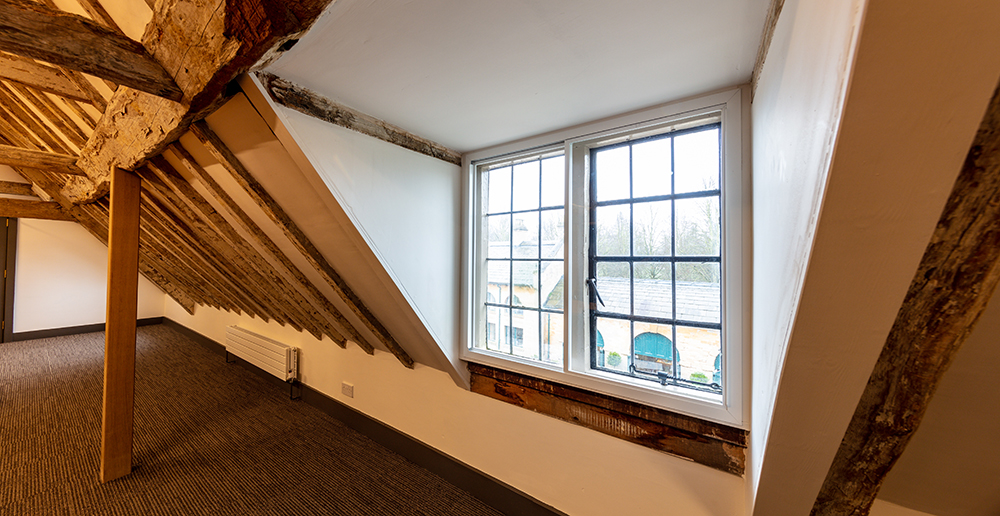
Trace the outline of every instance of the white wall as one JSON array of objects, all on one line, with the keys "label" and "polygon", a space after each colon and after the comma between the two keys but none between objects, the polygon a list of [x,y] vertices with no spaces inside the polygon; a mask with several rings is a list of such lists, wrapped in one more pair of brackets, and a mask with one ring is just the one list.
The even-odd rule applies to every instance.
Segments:
[{"label": "white wall", "polygon": [[[14,315],[13,332],[20,332],[104,323],[106,318],[107,271],[107,247],[75,222],[28,219],[20,219],[18,226],[17,258],[15,273]],[[163,316],[165,295],[154,285],[140,275],[137,317],[142,318]]]},{"label": "white wall", "polygon": [[870,516],[933,516],[932,514],[918,511],[888,502],[876,498],[876,500],[870,511]]},{"label": "white wall", "polygon": [[847,2],[786,1],[754,100],[754,202],[755,216],[754,371],[751,492],[756,494],[753,513],[770,516],[807,514],[814,503],[938,219],[1000,74],[1000,37],[993,24],[1000,16],[1000,4],[967,0],[944,4],[930,0],[874,0]]},{"label": "white wall", "polygon": [[[301,348],[301,375],[305,384],[399,430],[558,509],[575,516],[623,514],[662,514],[666,511],[693,516],[739,516],[745,514],[744,483],[741,478],[479,395],[458,387],[446,373],[418,363],[413,371],[405,368],[390,354],[378,351],[371,357],[352,344],[345,351],[328,340],[317,341],[308,335],[276,324],[199,306],[192,317],[171,300],[167,301],[166,316],[222,344],[226,326],[234,324]],[[344,398],[340,388],[343,381],[355,384],[355,398]]]}]

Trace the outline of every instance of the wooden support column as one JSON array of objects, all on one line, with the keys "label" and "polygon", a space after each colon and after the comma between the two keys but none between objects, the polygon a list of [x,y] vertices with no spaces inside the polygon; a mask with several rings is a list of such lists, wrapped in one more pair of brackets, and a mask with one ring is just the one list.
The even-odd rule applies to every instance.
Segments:
[{"label": "wooden support column", "polygon": [[141,181],[138,176],[117,168],[111,172],[111,207],[109,241],[108,282],[103,414],[102,421],[101,480],[107,482],[130,474],[132,462],[134,378],[138,274],[140,191]]}]

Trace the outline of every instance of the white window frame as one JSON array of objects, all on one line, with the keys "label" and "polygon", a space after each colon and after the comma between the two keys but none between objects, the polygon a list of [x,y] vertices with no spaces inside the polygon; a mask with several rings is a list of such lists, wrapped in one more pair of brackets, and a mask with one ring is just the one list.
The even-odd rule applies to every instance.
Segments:
[{"label": "white window frame", "polygon": [[[463,155],[463,188],[465,202],[463,213],[462,298],[462,337],[459,352],[463,360],[496,367],[742,428],[747,428],[749,411],[751,211],[750,207],[749,100],[746,86],[705,95]],[[695,390],[659,384],[590,369],[589,300],[586,282],[588,267],[587,245],[589,149],[615,142],[666,132],[717,116],[722,123],[722,245],[723,249],[722,300],[723,393],[721,399]],[[472,345],[480,336],[479,320],[485,312],[480,285],[484,272],[481,227],[482,200],[477,169],[482,164],[559,150],[564,148],[566,168],[564,312],[565,316],[564,358],[562,367],[476,348]]]}]

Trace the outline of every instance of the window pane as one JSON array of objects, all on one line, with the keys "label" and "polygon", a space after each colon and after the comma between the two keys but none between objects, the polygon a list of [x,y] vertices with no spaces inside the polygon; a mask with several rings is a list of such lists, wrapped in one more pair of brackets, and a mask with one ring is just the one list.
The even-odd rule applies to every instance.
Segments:
[{"label": "window pane", "polygon": [[676,193],[680,193],[719,189],[720,168],[719,129],[701,131],[674,137],[675,166],[674,181]]},{"label": "window pane", "polygon": [[[713,383],[716,373],[716,359],[719,358],[721,368],[721,332],[717,330],[677,326],[677,349],[681,357],[679,375],[683,379],[696,381],[700,383]],[[718,377],[721,385],[721,373]]]},{"label": "window pane", "polygon": [[634,264],[634,305],[635,315],[669,319],[673,319],[672,300],[671,262],[645,262]]},{"label": "window pane", "polygon": [[[498,308],[496,314],[497,314],[496,325],[497,330],[496,335],[492,342],[488,340],[488,349],[499,351],[507,352],[509,348],[510,318],[511,312],[509,308]],[[486,328],[489,332],[489,327]]]},{"label": "window pane", "polygon": [[634,256],[669,256],[671,252],[671,234],[672,230],[671,213],[671,201],[661,201],[659,202],[646,202],[634,204],[633,209],[634,222],[633,229],[633,240]]},{"label": "window pane", "polygon": [[513,316],[513,327],[512,325],[513,339],[512,354],[523,357],[537,360],[539,355],[540,346],[539,323],[540,312],[529,310],[515,310]]},{"label": "window pane", "polygon": [[545,261],[541,262],[541,293],[542,303],[544,308],[562,310],[564,301],[564,261]]},{"label": "window pane", "polygon": [[721,323],[721,276],[719,263],[676,263],[677,277],[677,304],[678,308],[677,319],[686,321]]},{"label": "window pane", "polygon": [[563,156],[549,158],[541,161],[542,179],[542,190],[541,194],[543,207],[556,206],[563,206],[565,199],[565,169]]},{"label": "window pane", "polygon": [[510,233],[511,222],[511,214],[488,216],[486,221],[488,237],[487,238],[488,245],[487,258],[510,258],[511,232]]},{"label": "window pane", "polygon": [[597,347],[597,362],[594,366],[607,368],[623,372],[628,371],[631,358],[631,334],[629,321],[597,317],[597,332],[598,330]]},{"label": "window pane", "polygon": [[654,324],[636,322],[634,326],[634,362],[636,371],[654,375],[660,372],[665,372],[673,376],[672,364],[674,357],[674,352],[672,340],[672,325]]},{"label": "window pane", "polygon": [[559,314],[541,313],[541,320],[542,347],[540,360],[550,363],[561,365],[563,361],[563,346],[564,340],[563,336],[564,324],[563,316]]},{"label": "window pane", "polygon": [[508,304],[507,299],[509,295],[510,273],[510,262],[505,260],[489,260],[487,263],[487,278],[488,276],[487,295],[488,300],[492,296],[493,302],[504,304]]},{"label": "window pane", "polygon": [[481,348],[485,347],[488,349],[499,350],[498,341],[499,343],[498,330],[500,327],[500,321],[499,316],[501,309],[496,307],[487,306],[485,311],[486,315],[485,343],[476,342],[476,347]]},{"label": "window pane", "polygon": [[539,171],[539,161],[532,161],[526,163],[518,164],[513,167],[513,194],[512,207],[513,211],[536,209],[539,207],[539,188],[540,184]]},{"label": "window pane", "polygon": [[671,138],[664,138],[634,145],[632,149],[632,156],[633,192],[635,197],[642,197],[671,194],[671,188],[670,182],[671,178]]},{"label": "window pane", "polygon": [[513,229],[512,233],[513,245],[513,256],[516,258],[539,258],[539,214],[536,210],[535,212],[521,213],[513,215]]},{"label": "window pane", "polygon": [[539,262],[535,261],[513,261],[514,299],[512,305],[517,306],[537,308],[539,295],[538,288],[538,276]]},{"label": "window pane", "polygon": [[597,245],[596,254],[602,256],[629,256],[629,244],[630,218],[629,205],[615,205],[613,206],[597,207],[596,212],[597,236]]},{"label": "window pane", "polygon": [[614,149],[597,152],[595,157],[596,175],[596,200],[601,201],[623,199],[630,198],[629,171],[629,149],[626,145]]},{"label": "window pane", "polygon": [[486,175],[486,188],[488,192],[486,212],[491,213],[505,212],[510,211],[511,203],[511,167],[505,167],[488,171]]},{"label": "window pane", "polygon": [[681,256],[719,256],[720,251],[721,233],[719,206],[719,200],[717,196],[703,198],[685,199],[675,201],[676,218],[676,255]]},{"label": "window pane", "polygon": [[597,288],[600,298],[604,303],[603,307],[598,301],[597,310],[603,312],[626,314],[630,314],[630,275],[629,264],[624,262],[599,262],[597,266]]},{"label": "window pane", "polygon": [[555,210],[546,210],[541,212],[541,240],[542,244],[541,255],[542,258],[563,258],[564,226],[564,211],[560,209]]}]

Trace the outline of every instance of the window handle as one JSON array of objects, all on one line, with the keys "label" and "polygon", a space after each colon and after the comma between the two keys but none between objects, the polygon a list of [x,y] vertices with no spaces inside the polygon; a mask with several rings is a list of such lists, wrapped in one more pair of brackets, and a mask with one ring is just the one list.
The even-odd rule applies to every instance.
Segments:
[{"label": "window handle", "polygon": [[602,300],[596,285],[596,278],[589,278],[587,281],[590,286],[595,294],[598,301],[602,306],[606,306]]}]

